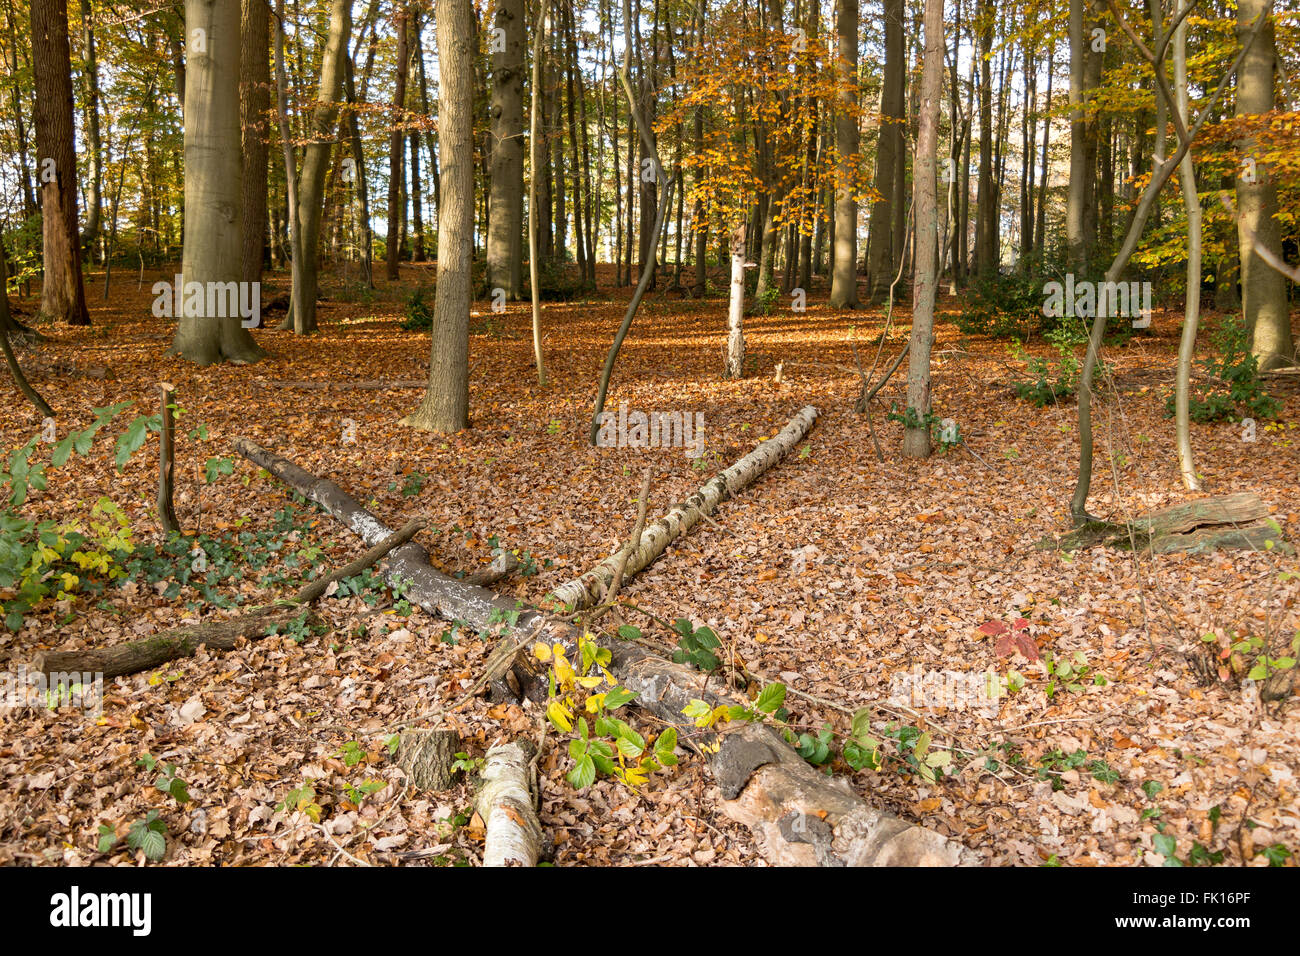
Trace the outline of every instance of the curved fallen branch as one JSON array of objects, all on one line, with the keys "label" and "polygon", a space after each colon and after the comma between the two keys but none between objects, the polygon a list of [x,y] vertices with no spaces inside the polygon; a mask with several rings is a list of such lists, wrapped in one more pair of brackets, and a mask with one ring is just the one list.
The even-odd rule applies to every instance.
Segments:
[{"label": "curved fallen branch", "polygon": [[577,610],[595,605],[608,590],[624,560],[623,577],[630,578],[658,558],[673,541],[690,531],[699,521],[713,513],[721,502],[749,486],[787,454],[811,429],[818,414],[816,407],[806,406],[773,438],[762,442],[748,454],[701,486],[695,493],[642,531],[638,545],[623,559],[623,548],[577,578],[557,587],[551,596],[567,608]]},{"label": "curved fallen branch", "polygon": [[388,552],[411,539],[424,525],[423,521],[413,520],[348,565],[301,588],[292,600],[254,609],[234,618],[172,628],[149,637],[119,645],[71,651],[46,651],[35,656],[32,667],[46,674],[57,672],[100,673],[107,679],[154,668],[174,659],[191,656],[203,645],[213,650],[231,651],[242,638],[253,640],[275,633],[303,615],[304,608],[321,596],[332,582],[357,575],[384,557]]}]

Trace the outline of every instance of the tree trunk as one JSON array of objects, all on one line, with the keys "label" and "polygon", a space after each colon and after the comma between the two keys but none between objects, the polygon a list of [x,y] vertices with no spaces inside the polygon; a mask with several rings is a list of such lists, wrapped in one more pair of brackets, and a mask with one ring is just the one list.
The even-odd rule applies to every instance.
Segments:
[{"label": "tree trunk", "polygon": [[483,786],[477,796],[476,805],[479,816],[483,819],[486,832],[482,866],[486,867],[517,866],[536,866],[542,844],[542,831],[533,803],[534,799],[529,752],[518,743],[497,744],[488,750],[482,774]]},{"label": "tree trunk", "polygon": [[1088,251],[1085,235],[1085,212],[1088,177],[1086,152],[1085,85],[1086,62],[1090,38],[1085,33],[1084,11],[1088,0],[1069,0],[1068,29],[1070,52],[1069,96],[1070,114],[1070,167],[1066,214],[1066,233],[1069,267],[1078,280],[1086,278],[1088,267]]},{"label": "tree trunk", "polygon": [[331,0],[329,28],[322,57],[318,90],[309,125],[311,138],[305,149],[298,195],[298,221],[302,239],[301,289],[295,288],[285,326],[291,321],[294,333],[303,334],[317,330],[316,309],[319,285],[319,242],[324,203],[325,183],[337,129],[348,37],[351,32],[351,0]]},{"label": "tree trunk", "polygon": [[[209,292],[217,288],[237,288],[242,276],[241,138],[239,122],[240,0],[185,0],[185,28],[192,47],[187,65],[184,141],[184,230],[181,278],[184,292],[196,287]],[[238,309],[229,309],[229,298],[204,293],[197,315],[184,308],[169,352],[204,366],[228,360],[238,363],[254,362],[264,355],[243,323]],[[208,313],[214,304],[225,305],[213,314]]]},{"label": "tree trunk", "polygon": [[[992,0],[981,0],[977,14],[980,75],[979,167],[976,203],[976,236],[975,240],[976,272],[982,278],[994,277],[999,269],[996,254],[997,213],[994,194],[992,88],[990,56],[994,30],[994,5]],[[916,361],[914,349],[912,362]]]},{"label": "tree trunk", "polygon": [[396,70],[390,138],[386,252],[386,276],[391,282],[399,279],[400,225],[402,218],[402,183],[404,176],[404,139],[403,130],[406,120],[406,88],[409,54],[407,38],[411,13],[406,0],[400,0],[394,11],[394,30],[397,35]]},{"label": "tree trunk", "polygon": [[[1202,211],[1197,191],[1192,157],[1189,150],[1183,157],[1179,166],[1180,181],[1187,218],[1188,249],[1184,319],[1177,362],[1175,399],[1176,443],[1180,474],[1185,488],[1190,491],[1201,491],[1190,441],[1190,377],[1199,317],[1202,276]],[[1187,22],[1183,18],[1174,33],[1172,48],[1175,77],[1176,107],[1185,125],[1189,120],[1189,103],[1186,40]],[[1177,18],[1189,0],[1175,0],[1174,14]]]},{"label": "tree trunk", "polygon": [[241,201],[242,209],[242,282],[261,283],[264,265],[267,216],[268,162],[269,157],[267,116],[270,108],[269,9],[266,0],[242,0],[240,107],[242,173]]},{"label": "tree trunk", "polygon": [[944,56],[943,17],[943,0],[925,0],[924,54],[915,167],[915,278],[913,288],[913,310],[907,383],[908,419],[914,413],[921,427],[908,427],[904,433],[903,452],[906,457],[925,458],[930,454],[930,428],[925,419],[930,410],[930,356],[933,339],[933,319],[938,279],[937,183],[938,130]]},{"label": "tree trunk", "polygon": [[727,377],[733,379],[742,378],[745,346],[743,334],[743,326],[745,290],[745,229],[743,224],[732,232],[731,249],[731,268],[726,369]]},{"label": "tree trunk", "polygon": [[473,124],[474,64],[477,53],[473,13],[469,0],[437,0],[437,42],[440,70],[439,124],[441,207],[438,223],[437,275],[429,383],[422,405],[401,422],[421,430],[452,433],[468,427],[468,330],[474,215],[474,157]]},{"label": "tree trunk", "polygon": [[[1255,253],[1255,243],[1280,256],[1281,245],[1276,182],[1263,156],[1251,155],[1256,147],[1251,139],[1238,144],[1243,160],[1237,179],[1242,302],[1246,323],[1251,332],[1252,352],[1258,359],[1260,369],[1266,371],[1292,364],[1296,356],[1288,308],[1286,279]],[[1275,108],[1274,79],[1275,49],[1272,0],[1243,0],[1238,4],[1237,29],[1239,38],[1245,37],[1258,17],[1268,11],[1265,24],[1243,61],[1238,78],[1236,109],[1237,116],[1253,116],[1270,112]]]},{"label": "tree trunk", "polygon": [[43,284],[40,311],[52,321],[74,325],[90,325],[84,294],[77,206],[77,169],[74,151],[73,96],[66,0],[31,0],[32,54],[35,87],[39,92],[34,101],[37,170],[43,218]]},{"label": "tree trunk", "polygon": [[355,179],[356,199],[360,237],[359,259],[361,272],[361,281],[366,288],[373,289],[373,236],[367,175],[363,142],[361,137],[356,107],[358,102],[353,73],[353,63],[349,58],[345,63],[345,98],[350,108],[346,111],[345,120],[351,156],[355,164]]},{"label": "tree trunk", "polygon": [[529,249],[530,291],[534,356],[539,386],[546,386],[546,369],[542,344],[540,296],[539,230],[538,214],[541,201],[538,172],[542,148],[539,111],[540,101],[540,80],[545,53],[544,48],[547,18],[545,8],[540,6],[535,33],[535,49],[532,70],[529,143],[530,147],[530,184],[532,190],[529,202]]},{"label": "tree trunk", "polygon": [[521,230],[523,207],[523,113],[522,100],[525,35],[525,5],[523,0],[497,0],[493,21],[494,28],[490,59],[492,71],[491,115],[491,166],[488,231],[486,253],[486,281],[489,289],[502,288],[509,299],[516,300],[522,295]]},{"label": "tree trunk", "polygon": [[904,91],[907,68],[903,30],[904,0],[886,0],[884,7],[884,43],[885,53],[874,181],[873,186],[880,197],[871,205],[868,236],[867,267],[869,298],[873,299],[886,293],[895,275],[893,243],[893,211],[896,195],[895,182],[898,153],[904,149]]},{"label": "tree trunk", "polygon": [[818,413],[816,408],[806,405],[771,439],[763,441],[750,452],[702,485],[697,491],[662,517],[647,526],[625,560],[618,554],[612,555],[584,574],[554,589],[552,595],[562,606],[578,610],[593,606],[606,594],[621,564],[624,578],[630,578],[659,557],[673,541],[689,532],[692,527],[714,512],[719,504],[752,484],[791,451],[805,438],[815,423]]},{"label": "tree trunk", "polygon": [[86,135],[91,168],[88,186],[87,214],[85,226],[81,236],[82,249],[93,258],[94,243],[100,238],[103,198],[103,165],[104,155],[100,127],[100,88],[95,34],[93,24],[93,0],[81,0],[81,19],[83,43]]},{"label": "tree trunk", "polygon": [[857,205],[855,197],[855,183],[859,144],[859,132],[856,87],[858,55],[858,0],[836,0],[839,69],[844,83],[853,87],[837,97],[838,108],[835,118],[838,159],[836,180],[835,231],[830,307],[837,309],[857,308],[858,303],[857,280]]}]

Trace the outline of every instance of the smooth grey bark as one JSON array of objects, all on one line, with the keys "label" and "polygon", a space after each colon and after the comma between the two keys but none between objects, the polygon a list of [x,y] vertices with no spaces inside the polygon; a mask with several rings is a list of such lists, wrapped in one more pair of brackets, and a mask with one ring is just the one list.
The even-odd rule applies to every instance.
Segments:
[{"label": "smooth grey bark", "polygon": [[441,201],[438,223],[437,273],[429,381],[421,406],[400,422],[416,429],[439,432],[454,432],[468,427],[468,334],[474,213],[474,152],[473,129],[474,66],[477,53],[473,12],[469,0],[437,0],[437,45],[440,68],[439,126]]},{"label": "smooth grey bark", "polygon": [[873,187],[880,197],[871,204],[867,245],[867,271],[869,286],[869,297],[873,299],[887,291],[893,276],[894,269],[892,212],[894,207],[896,164],[897,154],[904,149],[904,91],[906,68],[903,30],[904,0],[885,0],[883,12],[885,57],[880,106],[880,120]]},{"label": "smooth grey bark", "polygon": [[241,22],[240,112],[242,169],[242,281],[260,283],[262,278],[267,220],[268,161],[269,157],[267,117],[270,105],[269,8],[266,0],[243,0]]},{"label": "smooth grey bark", "polygon": [[[1286,279],[1262,259],[1255,246],[1262,246],[1275,255],[1280,255],[1281,243],[1276,182],[1263,157],[1251,155],[1256,145],[1249,138],[1239,144],[1243,162],[1237,178],[1237,194],[1242,302],[1246,323],[1251,332],[1252,353],[1259,359],[1260,370],[1269,370],[1294,364],[1296,354],[1289,317]],[[1238,76],[1236,116],[1257,116],[1275,110],[1274,76],[1275,52],[1272,0],[1239,0],[1236,29],[1240,38],[1249,34],[1257,18],[1264,17],[1264,25],[1244,59]]]},{"label": "smooth grey bark", "polygon": [[393,28],[397,34],[397,49],[392,121],[393,127],[390,134],[386,248],[386,278],[394,281],[399,279],[400,223],[403,218],[402,181],[404,174],[404,135],[407,70],[409,55],[407,37],[411,13],[405,0],[401,0],[395,7]]},{"label": "smooth grey bark", "polygon": [[1084,22],[1085,0],[1069,0],[1068,31],[1070,54],[1069,78],[1070,134],[1070,158],[1066,213],[1066,236],[1069,266],[1080,280],[1087,275],[1088,253],[1085,235],[1085,211],[1088,174],[1085,144],[1087,134],[1085,114],[1084,90],[1089,38],[1085,35]]},{"label": "smooth grey bark", "polygon": [[490,42],[492,77],[491,106],[491,168],[488,230],[486,252],[486,280],[489,290],[502,287],[509,299],[516,300],[522,295],[521,229],[523,210],[523,131],[522,93],[524,68],[525,8],[523,0],[497,0],[493,21],[494,33]]},{"label": "smooth grey bark", "polygon": [[[190,47],[186,63],[184,144],[184,231],[181,275],[186,288],[194,282],[210,290],[210,283],[240,283],[242,274],[240,109],[239,98],[241,10],[239,0],[185,0],[185,28]],[[207,315],[213,296],[204,296],[197,315],[187,313],[180,316],[170,353],[205,366],[227,360],[239,363],[253,362],[264,355],[242,323],[237,308],[234,315]]]},{"label": "smooth grey bark", "polygon": [[841,70],[843,82],[853,87],[838,95],[835,119],[836,147],[838,155],[834,212],[835,226],[830,307],[838,309],[856,308],[859,303],[857,288],[857,204],[854,194],[859,145],[859,133],[856,92],[858,53],[858,0],[836,0],[838,51],[837,69]]}]

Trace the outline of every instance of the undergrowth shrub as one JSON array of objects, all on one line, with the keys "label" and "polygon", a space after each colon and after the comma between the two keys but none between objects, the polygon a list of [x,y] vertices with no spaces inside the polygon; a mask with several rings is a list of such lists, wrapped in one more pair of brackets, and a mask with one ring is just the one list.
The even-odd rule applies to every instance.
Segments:
[{"label": "undergrowth shrub", "polygon": [[406,300],[405,307],[405,313],[406,317],[401,324],[402,330],[412,331],[431,330],[433,325],[433,314],[434,296],[433,291],[421,286],[413,290]]},{"label": "undergrowth shrub", "polygon": [[[1251,353],[1248,330],[1243,320],[1236,316],[1225,316],[1219,327],[1210,337],[1211,343],[1217,353],[1216,357],[1198,363],[1211,379],[1207,388],[1192,390],[1189,401],[1189,412],[1192,422],[1205,423],[1226,420],[1236,421],[1244,417],[1271,420],[1278,418],[1282,403],[1267,393],[1259,377],[1258,358]],[[1175,413],[1175,397],[1171,393],[1166,400],[1165,415],[1171,418]]]}]

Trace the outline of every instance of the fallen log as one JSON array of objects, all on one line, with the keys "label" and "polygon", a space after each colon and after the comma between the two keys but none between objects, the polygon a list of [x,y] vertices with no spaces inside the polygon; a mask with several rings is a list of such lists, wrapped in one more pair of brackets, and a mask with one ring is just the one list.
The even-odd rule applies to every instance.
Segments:
[{"label": "fallen log", "polygon": [[[724,796],[723,811],[752,830],[764,855],[770,862],[803,865],[971,865],[979,861],[975,853],[946,837],[869,806],[842,781],[836,782],[811,768],[769,727],[755,724],[721,735],[720,748],[707,764]],[[513,649],[527,650],[534,641],[563,643],[573,656],[581,630],[482,588],[445,576],[428,565],[423,548],[406,544],[389,558],[389,573],[406,579],[406,597],[426,610],[484,632],[496,626],[507,632],[502,655],[491,667],[521,666],[531,655]],[[628,689],[639,693],[635,704],[677,729],[681,740],[697,736],[698,728],[682,713],[692,696],[714,704],[731,703],[705,689],[703,675],[655,656],[642,648],[604,637],[598,642],[611,651],[611,671]],[[382,536],[388,529],[334,482],[316,478],[292,463],[247,441],[238,441],[235,449],[285,481],[292,489],[314,501],[357,533]]]},{"label": "fallen log", "polygon": [[519,743],[495,745],[488,750],[481,776],[483,784],[476,801],[477,813],[484,820],[486,831],[483,867],[535,866],[541,853],[543,834],[534,806],[529,752]]},{"label": "fallen log", "polygon": [[149,637],[119,645],[68,651],[49,651],[37,654],[33,661],[33,668],[47,674],[58,672],[100,673],[107,679],[154,668],[172,660],[193,655],[201,646],[224,651],[232,650],[240,639],[256,639],[270,635],[302,616],[304,608],[321,596],[332,582],[357,575],[413,536],[425,526],[421,521],[413,520],[348,565],[301,588],[292,600],[252,610],[234,618],[172,628]]},{"label": "fallen log", "polygon": [[255,639],[267,636],[302,616],[302,608],[271,607],[249,612],[234,618],[172,628],[149,637],[118,645],[69,651],[54,650],[38,653],[33,660],[33,668],[44,673],[100,673],[107,679],[151,669],[172,660],[193,655],[201,646],[224,651],[232,650],[240,639]]},{"label": "fallen log", "polygon": [[1089,521],[1060,539],[1048,538],[1038,543],[1040,548],[1071,551],[1100,545],[1117,549],[1165,553],[1177,551],[1203,551],[1217,549],[1266,549],[1272,547],[1290,553],[1291,547],[1283,540],[1278,527],[1265,520],[1269,513],[1267,505],[1254,493],[1243,492],[1210,497],[1164,507],[1144,513],[1130,522]]},{"label": "fallen log", "polygon": [[[842,778],[831,778],[813,768],[787,744],[779,732],[770,725],[744,722],[734,725],[717,736],[718,749],[707,760],[723,798],[722,809],[729,817],[751,828],[766,859],[775,864],[797,866],[934,866],[977,865],[977,854],[940,834],[868,806]],[[611,670],[628,690],[638,693],[635,704],[677,728],[681,740],[699,732],[682,713],[694,698],[706,701],[711,707],[736,703],[706,689],[706,676],[686,666],[669,662],[636,645],[614,641],[601,641],[612,653]]]},{"label": "fallen log", "polygon": [[812,428],[818,413],[814,406],[806,406],[773,438],[762,442],[748,454],[701,486],[695,493],[644,529],[637,544],[630,552],[621,549],[581,576],[554,589],[551,596],[566,608],[577,610],[597,604],[608,590],[624,560],[623,576],[630,578],[658,558],[673,541],[690,531],[697,523],[714,512],[719,503],[749,486],[787,454]]},{"label": "fallen log", "polygon": [[[446,620],[462,620],[476,629],[484,630],[501,617],[517,610],[515,601],[498,596],[488,589],[444,575],[430,565],[426,550],[416,542],[409,542],[393,550],[388,559],[386,578],[390,584],[400,584],[408,599]],[[335,482],[315,477],[292,462],[245,439],[234,442],[234,449],[242,456],[263,468],[310,501],[318,505],[370,545],[382,541],[393,532]]]}]

